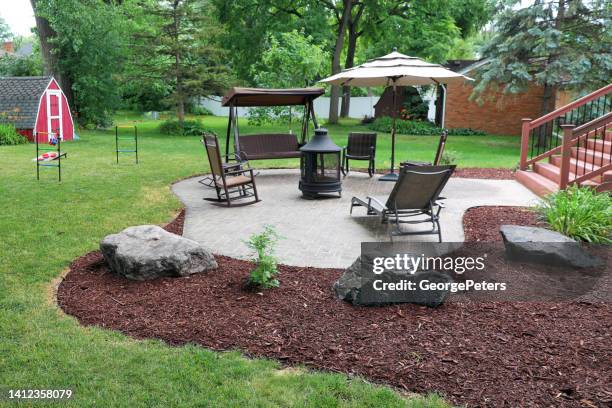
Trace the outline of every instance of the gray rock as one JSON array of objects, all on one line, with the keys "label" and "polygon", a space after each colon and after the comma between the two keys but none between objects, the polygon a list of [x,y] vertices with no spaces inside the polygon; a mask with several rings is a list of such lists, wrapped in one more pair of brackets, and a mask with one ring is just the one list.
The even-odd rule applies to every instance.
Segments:
[{"label": "gray rock", "polygon": [[600,259],[589,254],[574,240],[557,232],[542,228],[511,225],[502,225],[500,229],[504,242],[507,260],[537,263],[556,266],[562,266],[578,268],[588,268],[601,266],[604,263]]},{"label": "gray rock", "polygon": [[101,241],[100,248],[105,260],[113,272],[133,280],[147,280],[162,277],[176,277],[199,273],[214,269],[218,266],[212,254],[196,242],[175,234],[170,233],[158,226],[152,225],[145,225],[126,228],[118,234],[109,235]]},{"label": "gray rock", "polygon": [[[367,267],[362,268],[362,258],[357,258],[355,262],[351,265],[333,285],[333,290],[338,298],[359,306],[376,306],[400,303],[413,303],[433,307],[441,305],[449,292],[449,289],[433,290],[420,290],[419,283],[424,280],[434,283],[449,283],[453,281],[449,275],[435,271],[423,271],[412,274],[401,271],[387,271],[377,276],[367,272],[372,269]],[[406,285],[411,281],[414,289],[410,290],[392,290],[378,291],[374,289],[374,280],[380,280],[386,283],[401,283]]]}]

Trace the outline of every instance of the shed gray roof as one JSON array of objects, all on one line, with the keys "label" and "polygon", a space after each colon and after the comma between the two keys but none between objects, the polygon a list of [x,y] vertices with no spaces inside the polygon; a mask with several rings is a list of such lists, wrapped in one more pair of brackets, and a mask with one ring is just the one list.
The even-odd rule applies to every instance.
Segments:
[{"label": "shed gray roof", "polygon": [[4,115],[8,115],[10,121],[13,122],[18,129],[33,129],[35,125],[40,99],[53,77],[0,77],[0,114]]}]

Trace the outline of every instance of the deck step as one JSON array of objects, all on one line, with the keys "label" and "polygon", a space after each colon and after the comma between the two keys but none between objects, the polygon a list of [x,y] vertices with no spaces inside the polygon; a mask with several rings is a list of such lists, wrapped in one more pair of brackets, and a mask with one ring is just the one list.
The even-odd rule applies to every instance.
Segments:
[{"label": "deck step", "polygon": [[588,139],[587,143],[587,147],[590,149],[610,154],[612,151],[612,141],[608,140],[596,139]]},{"label": "deck step", "polygon": [[588,163],[594,163],[601,166],[612,162],[612,154],[608,153],[604,153],[590,149],[588,149],[581,147],[572,147],[572,157],[577,159],[586,161]]},{"label": "deck step", "polygon": [[551,193],[558,191],[558,185],[549,179],[535,172],[522,170],[518,170],[515,174],[515,179],[537,195],[542,197]]},{"label": "deck step", "polygon": [[[542,162],[534,163],[534,172],[535,172],[543,176],[557,184],[560,182],[560,178],[561,170],[558,166],[551,163]],[[581,184],[588,185],[596,185],[602,182],[601,176],[597,176],[589,180],[586,181]],[[570,171],[569,180],[572,180],[576,178],[576,175]],[[573,170],[572,166],[569,168]]]},{"label": "deck step", "polygon": [[[582,175],[588,172],[594,171],[599,169],[601,167],[574,158],[570,158],[570,170],[578,175]],[[550,157],[550,163],[557,167],[561,166],[561,155],[554,155]],[[608,181],[612,181],[612,170],[606,171],[603,175],[603,180],[607,182]]]}]

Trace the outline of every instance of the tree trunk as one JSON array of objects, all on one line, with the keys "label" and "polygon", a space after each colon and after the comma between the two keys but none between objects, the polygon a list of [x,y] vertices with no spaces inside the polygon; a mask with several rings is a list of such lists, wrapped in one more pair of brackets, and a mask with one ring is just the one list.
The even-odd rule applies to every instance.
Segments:
[{"label": "tree trunk", "polygon": [[[348,42],[347,53],[345,65],[345,69],[354,67],[354,61],[357,39],[358,37],[355,24],[354,23],[349,25],[348,34],[349,32]],[[340,116],[344,118],[348,117],[350,110],[350,98],[351,86],[343,86],[342,90],[343,90],[341,110]]]},{"label": "tree trunk", "polygon": [[182,127],[185,119],[185,97],[183,87],[183,77],[181,67],[180,39],[179,36],[180,25],[178,8],[180,4],[180,0],[175,0],[173,6],[174,40],[174,44],[175,48],[174,52],[175,62],[175,75],[176,85],[175,96],[176,102],[177,118]]},{"label": "tree trunk", "polygon": [[49,40],[57,35],[46,19],[38,14],[37,9],[37,0],[30,0],[34,12],[38,36],[40,41],[40,45],[43,62],[43,71],[44,75],[52,76],[56,79],[67,98],[69,105],[72,109],[76,109],[72,87],[72,83],[68,75],[63,75],[58,66],[59,58],[58,54],[52,52],[54,47]]},{"label": "tree trunk", "polygon": [[[338,26],[338,34],[336,40],[332,61],[332,74],[335,74],[341,71],[340,62],[341,53],[344,43],[344,39],[346,30],[351,12],[352,2],[354,0],[344,0],[344,7],[341,19]],[[332,124],[338,123],[338,108],[340,92],[340,87],[332,84],[330,102],[330,108],[328,122]]]}]

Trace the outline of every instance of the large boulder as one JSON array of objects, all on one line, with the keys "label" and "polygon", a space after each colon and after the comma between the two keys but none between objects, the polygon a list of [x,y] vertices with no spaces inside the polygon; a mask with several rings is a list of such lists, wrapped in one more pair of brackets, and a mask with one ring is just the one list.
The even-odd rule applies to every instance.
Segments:
[{"label": "large boulder", "polygon": [[[431,283],[440,283],[445,284],[453,282],[451,277],[443,273],[435,271],[421,271],[413,274],[402,271],[389,270],[377,276],[371,273],[371,263],[364,257],[358,257],[350,267],[346,269],[339,279],[333,285],[333,290],[338,298],[359,306],[377,306],[400,303],[413,303],[430,307],[436,307],[442,304],[449,292],[448,288],[432,290],[421,290],[420,282],[425,280]],[[389,284],[399,284],[406,288],[402,290],[375,290],[374,284],[376,280]],[[412,285],[413,289],[407,290],[408,285]],[[362,258],[364,263],[362,266]]]},{"label": "large boulder", "polygon": [[126,228],[119,233],[106,236],[100,243],[100,248],[105,260],[112,271],[129,279],[142,281],[162,277],[178,277],[206,271],[217,268],[217,264],[212,254],[196,242],[178,235],[170,233],[156,225],[143,225]]},{"label": "large boulder", "polygon": [[602,262],[599,258],[592,256],[583,249],[578,242],[557,232],[542,228],[511,225],[501,225],[500,230],[505,245],[506,257],[510,260],[543,264],[547,265],[571,267],[578,268],[588,268],[601,266]]}]

